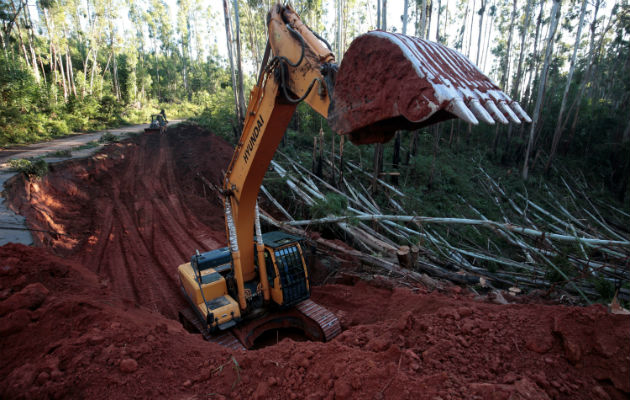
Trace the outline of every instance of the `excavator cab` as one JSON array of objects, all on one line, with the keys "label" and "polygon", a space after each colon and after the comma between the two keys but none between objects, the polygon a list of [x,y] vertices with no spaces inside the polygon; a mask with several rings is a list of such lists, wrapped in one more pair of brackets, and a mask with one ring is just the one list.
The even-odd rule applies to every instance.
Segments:
[{"label": "excavator cab", "polygon": [[287,308],[293,306],[310,297],[310,289],[308,279],[308,271],[303,254],[303,243],[305,239],[279,231],[274,231],[262,234],[265,247],[265,262],[272,300],[278,305]]}]

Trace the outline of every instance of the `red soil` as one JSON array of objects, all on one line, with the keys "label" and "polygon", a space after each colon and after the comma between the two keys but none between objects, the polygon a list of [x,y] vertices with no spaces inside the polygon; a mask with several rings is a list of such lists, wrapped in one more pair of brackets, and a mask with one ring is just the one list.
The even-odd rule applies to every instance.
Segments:
[{"label": "red soil", "polygon": [[630,317],[610,314],[600,305],[585,308],[542,305],[499,305],[478,301],[458,287],[444,294],[428,293],[424,288],[382,288],[360,281],[354,285],[330,285],[314,288],[312,299],[339,315],[345,332],[330,343],[296,342],[285,338],[279,344],[248,352],[232,352],[184,331],[173,318],[180,303],[174,269],[197,248],[204,250],[224,244],[221,205],[204,199],[196,171],[216,184],[230,154],[228,145],[194,127],[175,129],[165,137],[142,137],[138,142],[114,145],[93,159],[59,165],[39,183],[14,182],[9,191],[14,205],[26,216],[34,229],[64,231],[67,235],[37,234],[39,248],[11,244],[0,248],[0,385],[0,398],[310,398],[378,398],[589,399],[626,398],[630,393]]},{"label": "red soil", "polygon": [[74,160],[51,167],[51,172],[42,181],[30,182],[23,179],[10,185],[9,192],[15,209],[27,218],[30,225],[46,232],[34,232],[35,245],[51,248],[54,253],[81,263],[99,275],[103,286],[111,286],[118,295],[155,310],[171,318],[176,318],[178,310],[184,306],[176,274],[177,266],[189,260],[196,250],[205,251],[224,246],[226,241],[224,228],[222,206],[208,190],[208,196],[213,203],[203,198],[200,176],[215,184],[219,184],[222,174],[230,159],[232,148],[219,138],[196,129],[180,129],[171,129],[169,135],[142,135],[139,140],[112,145],[98,155],[87,160]]}]

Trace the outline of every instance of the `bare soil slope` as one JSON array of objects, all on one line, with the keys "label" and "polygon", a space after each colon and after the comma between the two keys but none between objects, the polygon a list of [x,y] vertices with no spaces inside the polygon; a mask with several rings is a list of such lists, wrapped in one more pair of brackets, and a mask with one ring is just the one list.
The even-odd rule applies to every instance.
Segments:
[{"label": "bare soil slope", "polygon": [[600,305],[584,308],[547,305],[499,305],[480,302],[459,288],[440,294],[419,289],[379,287],[360,281],[354,285],[330,285],[314,288],[313,299],[338,314],[345,332],[330,343],[297,342],[285,338],[279,344],[248,352],[231,352],[184,331],[174,318],[181,304],[175,276],[176,267],[194,252],[225,245],[221,205],[208,194],[206,199],[196,173],[217,184],[232,152],[227,144],[195,127],[188,126],[169,131],[167,136],[143,136],[135,141],[114,145],[92,159],[57,165],[41,182],[14,181],[9,191],[14,205],[26,216],[34,229],[64,234],[37,233],[40,249],[11,244],[0,248],[0,383],[0,398],[226,398],[333,399],[358,398],[461,399],[627,398],[630,393],[630,317],[611,315]]},{"label": "bare soil slope", "polygon": [[179,293],[176,271],[178,265],[189,260],[196,250],[205,251],[225,245],[222,205],[209,193],[209,198],[213,203],[204,198],[199,175],[215,184],[219,184],[222,171],[229,162],[232,150],[229,144],[192,126],[171,128],[168,135],[143,135],[137,140],[111,145],[104,151],[92,158],[53,165],[49,174],[39,181],[30,182],[22,178],[10,185],[9,192],[14,206],[20,214],[26,216],[30,224],[41,231],[33,234],[36,244],[50,248],[56,253],[80,263],[99,275],[103,285],[112,287],[117,294],[173,318],[184,304]]}]

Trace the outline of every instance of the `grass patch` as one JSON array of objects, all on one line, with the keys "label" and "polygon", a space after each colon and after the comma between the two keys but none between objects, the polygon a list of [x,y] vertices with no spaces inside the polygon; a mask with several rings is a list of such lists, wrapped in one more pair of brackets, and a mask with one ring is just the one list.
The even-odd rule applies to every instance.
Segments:
[{"label": "grass patch", "polygon": [[47,162],[43,158],[34,159],[15,159],[9,161],[10,168],[15,171],[23,173],[30,178],[35,177],[41,177],[45,176],[48,172],[49,167]]},{"label": "grass patch", "polygon": [[57,158],[67,158],[72,157],[72,152],[70,149],[66,149],[64,150],[60,150],[53,152],[47,154],[46,157]]},{"label": "grass patch", "polygon": [[96,141],[90,141],[86,143],[77,147],[76,146],[76,150],[81,150],[94,148],[99,146],[99,143]]},{"label": "grass patch", "polygon": [[120,142],[119,141],[119,137],[111,133],[107,132],[103,134],[102,134],[100,138],[99,139],[99,143],[103,143],[107,144]]}]

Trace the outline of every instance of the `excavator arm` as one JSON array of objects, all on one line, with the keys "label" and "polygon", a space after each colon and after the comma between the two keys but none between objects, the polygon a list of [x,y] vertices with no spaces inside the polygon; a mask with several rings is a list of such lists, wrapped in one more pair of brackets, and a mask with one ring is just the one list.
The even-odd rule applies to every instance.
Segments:
[{"label": "excavator arm", "polygon": [[[256,280],[260,282],[265,300],[269,300],[269,286],[258,219],[257,196],[265,174],[298,103],[303,100],[326,119],[336,133],[348,135],[355,144],[385,142],[399,129],[414,129],[454,117],[475,125],[480,120],[488,123],[531,122],[527,114],[464,56],[442,45],[403,35],[379,31],[370,32],[355,39],[346,53],[339,69],[328,45],[305,25],[291,7],[277,4],[267,16],[269,38],[258,80],[251,92],[243,132],[225,176],[224,184],[226,221],[240,309],[247,309],[248,292],[244,283]],[[256,226],[256,247],[251,245]]]},{"label": "excavator arm", "polygon": [[[257,211],[256,201],[263,178],[299,102],[304,101],[325,118],[330,104],[329,86],[332,82],[330,76],[337,70],[332,53],[299,18],[289,6],[276,5],[268,15],[269,40],[258,80],[251,92],[243,132],[225,176],[224,187],[225,194],[226,224],[230,244],[239,304],[242,310],[247,307],[244,283],[256,278],[255,258],[259,266],[258,271],[265,300],[269,300],[269,285],[266,273],[263,244],[257,231],[256,253],[252,244]],[[269,60],[271,51],[274,56]]]}]

